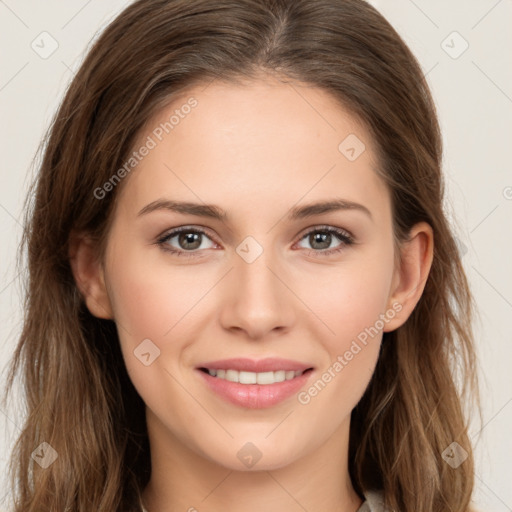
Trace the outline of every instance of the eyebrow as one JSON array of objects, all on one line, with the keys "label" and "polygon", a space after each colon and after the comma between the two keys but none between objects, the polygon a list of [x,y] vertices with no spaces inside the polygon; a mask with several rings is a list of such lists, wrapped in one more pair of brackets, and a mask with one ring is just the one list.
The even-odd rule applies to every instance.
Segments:
[{"label": "eyebrow", "polygon": [[[166,210],[184,214],[211,218],[219,220],[225,223],[229,220],[227,213],[218,206],[211,204],[204,204],[163,199],[159,199],[152,202],[141,209],[137,215],[139,217],[160,210]],[[329,200],[317,202],[293,208],[288,212],[288,220],[293,221],[335,211],[350,210],[355,210],[365,213],[369,218],[373,220],[372,214],[368,208],[361,204],[343,199],[338,198]]]}]

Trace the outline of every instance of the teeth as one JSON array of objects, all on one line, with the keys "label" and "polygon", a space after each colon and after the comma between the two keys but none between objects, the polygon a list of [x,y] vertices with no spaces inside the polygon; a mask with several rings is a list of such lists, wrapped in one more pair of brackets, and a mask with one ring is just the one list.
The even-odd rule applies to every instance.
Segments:
[{"label": "teeth", "polygon": [[256,372],[239,371],[231,369],[223,370],[208,369],[209,375],[226,380],[243,384],[258,384],[263,385],[272,384],[285,381],[286,380],[290,380],[303,374],[303,371],[286,371],[284,370],[255,373]]}]

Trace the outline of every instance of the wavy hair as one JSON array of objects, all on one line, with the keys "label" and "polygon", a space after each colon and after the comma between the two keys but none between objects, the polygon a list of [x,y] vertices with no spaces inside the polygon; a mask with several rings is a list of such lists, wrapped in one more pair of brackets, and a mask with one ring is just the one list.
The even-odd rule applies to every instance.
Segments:
[{"label": "wavy hair", "polygon": [[[445,212],[441,138],[434,102],[418,62],[390,24],[372,6],[359,0],[141,0],[128,5],[108,26],[91,47],[69,87],[42,144],[39,170],[26,199],[24,230],[17,261],[27,266],[22,330],[9,369],[6,397],[20,373],[27,415],[13,448],[9,468],[16,512],[141,511],[141,494],[149,479],[151,467],[143,401],[132,384],[125,368],[114,322],[91,316],[73,277],[69,260],[70,238],[73,231],[86,231],[104,247],[121,183],[100,201],[93,195],[127,159],[138,134],[150,117],[186,88],[215,79],[233,83],[269,76],[304,83],[327,91],[367,127],[376,143],[381,173],[392,195],[393,235],[398,242],[406,241],[412,225],[423,220],[433,227],[435,245],[433,262],[421,299],[403,326],[384,335],[377,367],[363,397],[352,412],[349,445],[349,471],[355,489],[362,497],[365,490],[382,490],[386,505],[396,511],[469,512],[474,482],[474,458],[468,431],[467,406],[475,400],[481,413],[472,323],[476,308],[461,261],[456,239]],[[55,462],[43,469],[30,455],[45,441],[59,454]],[[443,460],[442,452],[455,441],[469,454],[456,470]]]}]

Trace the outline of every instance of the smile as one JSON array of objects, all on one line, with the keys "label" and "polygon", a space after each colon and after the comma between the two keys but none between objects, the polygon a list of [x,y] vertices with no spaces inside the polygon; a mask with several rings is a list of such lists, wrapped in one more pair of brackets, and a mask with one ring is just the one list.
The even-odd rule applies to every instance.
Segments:
[{"label": "smile", "polygon": [[243,384],[251,384],[268,385],[290,380],[291,380],[302,375],[306,372],[311,370],[311,368],[304,371],[283,370],[260,372],[239,371],[234,369],[217,369],[201,368],[201,371],[206,372],[211,376],[214,377],[232,382]]},{"label": "smile", "polygon": [[289,399],[300,391],[314,375],[314,368],[309,368],[302,370],[281,370],[258,372],[252,372],[243,370],[239,371],[234,369],[219,369],[200,367],[195,370],[206,386],[217,396],[233,405],[247,409],[263,409],[272,407]]}]

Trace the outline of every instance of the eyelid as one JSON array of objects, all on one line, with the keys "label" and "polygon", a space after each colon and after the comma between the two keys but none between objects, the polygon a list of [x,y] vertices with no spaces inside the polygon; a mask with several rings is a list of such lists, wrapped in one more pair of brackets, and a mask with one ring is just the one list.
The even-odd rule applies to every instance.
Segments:
[{"label": "eyelid", "polygon": [[323,224],[316,224],[311,226],[300,232],[301,234],[296,236],[300,237],[299,240],[302,240],[304,237],[312,232],[321,231],[338,232],[344,235],[351,240],[355,239],[351,232],[350,233],[347,229],[331,225]]},{"label": "eyelid", "polygon": [[[208,237],[211,241],[217,245],[222,245],[216,241],[216,237],[212,235],[210,229],[204,226],[194,224],[192,225],[184,225],[169,229],[165,231],[161,234],[157,236],[156,241],[157,244],[173,238],[178,235],[182,232],[196,232],[201,233]],[[182,251],[191,253],[194,251]]]}]

